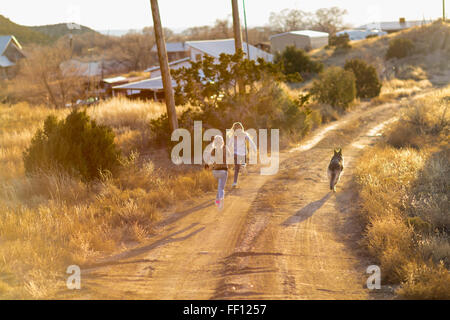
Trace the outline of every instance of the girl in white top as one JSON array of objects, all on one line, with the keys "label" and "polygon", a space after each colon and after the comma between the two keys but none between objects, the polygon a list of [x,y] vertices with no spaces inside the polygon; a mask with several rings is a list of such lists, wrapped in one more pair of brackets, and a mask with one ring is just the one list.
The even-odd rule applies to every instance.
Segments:
[{"label": "girl in white top", "polygon": [[250,151],[257,153],[257,149],[256,145],[250,135],[245,131],[243,125],[239,122],[235,122],[232,127],[227,133],[227,145],[234,154],[234,181],[232,187],[236,187],[238,181],[239,171],[241,167],[246,165],[247,153],[247,143],[248,143]]}]

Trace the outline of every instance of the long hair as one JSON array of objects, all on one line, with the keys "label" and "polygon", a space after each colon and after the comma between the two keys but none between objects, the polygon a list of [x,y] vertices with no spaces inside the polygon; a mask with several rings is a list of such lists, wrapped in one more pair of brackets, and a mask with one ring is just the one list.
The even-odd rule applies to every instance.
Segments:
[{"label": "long hair", "polygon": [[240,122],[235,122],[232,126],[232,128],[228,130],[227,131],[227,135],[230,137],[234,136],[236,129],[234,128],[239,125],[243,131],[241,132],[245,134],[245,130],[243,124]]},{"label": "long hair", "polygon": [[217,134],[214,138],[213,143],[213,148],[215,149],[219,149],[223,148],[224,144],[224,140],[222,136],[218,135]]}]

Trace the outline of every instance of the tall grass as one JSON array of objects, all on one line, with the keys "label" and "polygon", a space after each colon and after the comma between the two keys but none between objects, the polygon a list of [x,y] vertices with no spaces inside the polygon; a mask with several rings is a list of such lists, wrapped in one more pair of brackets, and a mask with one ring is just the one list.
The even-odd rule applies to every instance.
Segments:
[{"label": "tall grass", "polygon": [[450,87],[447,88],[428,95],[408,105],[399,122],[393,125],[387,135],[385,141],[365,153],[360,159],[357,168],[357,179],[362,207],[362,214],[366,222],[366,232],[365,243],[370,253],[377,258],[381,268],[384,282],[402,283],[398,293],[406,298],[435,299],[450,299],[450,243],[449,239],[450,225],[448,201],[450,197],[450,166],[448,160],[450,153],[448,146],[450,118],[447,112]]},{"label": "tall grass", "polygon": [[[115,177],[105,176],[99,181],[87,184],[63,172],[43,173],[25,177],[22,158],[23,152],[30,142],[36,130],[43,125],[44,119],[51,114],[63,119],[70,110],[55,110],[43,107],[34,107],[24,104],[10,106],[0,105],[0,213],[0,297],[14,299],[51,297],[64,287],[65,270],[69,264],[85,264],[100,256],[121,249],[122,245],[143,241],[154,232],[153,227],[163,211],[183,200],[214,189],[216,182],[209,172],[197,169],[172,169],[166,165],[164,169],[135,151],[145,147],[149,134],[147,130],[149,120],[163,114],[165,108],[160,104],[114,98],[88,110],[88,114],[100,123],[111,126],[116,133],[117,141],[127,157],[119,174]],[[127,140],[131,131],[140,136],[140,141]]]}]

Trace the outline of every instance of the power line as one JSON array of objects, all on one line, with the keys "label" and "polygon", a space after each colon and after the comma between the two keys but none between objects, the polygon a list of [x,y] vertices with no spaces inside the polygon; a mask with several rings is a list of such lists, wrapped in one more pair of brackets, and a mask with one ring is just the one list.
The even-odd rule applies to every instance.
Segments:
[{"label": "power line", "polygon": [[244,17],[245,29],[246,35],[247,53],[248,54],[247,58],[250,59],[250,51],[249,46],[248,31],[247,24],[246,11],[245,0],[241,0],[243,1],[243,9]]}]

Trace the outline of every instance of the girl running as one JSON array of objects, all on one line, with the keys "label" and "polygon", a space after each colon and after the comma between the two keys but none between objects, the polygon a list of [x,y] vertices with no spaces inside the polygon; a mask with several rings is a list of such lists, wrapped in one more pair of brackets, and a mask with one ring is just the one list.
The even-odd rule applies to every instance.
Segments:
[{"label": "girl running", "polygon": [[[215,203],[219,210],[223,209],[224,205],[225,187],[228,175],[228,166],[226,161],[227,157],[231,157],[233,155],[229,149],[225,144],[223,138],[219,134],[214,137],[213,143],[206,148],[204,152],[204,158],[207,165],[212,165],[212,172],[214,176],[218,181],[218,189]],[[222,158],[216,159],[216,154]]]},{"label": "girl running", "polygon": [[237,186],[239,173],[241,166],[245,167],[247,158],[247,143],[248,143],[250,151],[257,153],[257,149],[256,145],[249,134],[245,131],[243,126],[241,122],[236,122],[228,132],[227,146],[233,151],[234,157],[234,181],[232,185],[233,188]]}]

